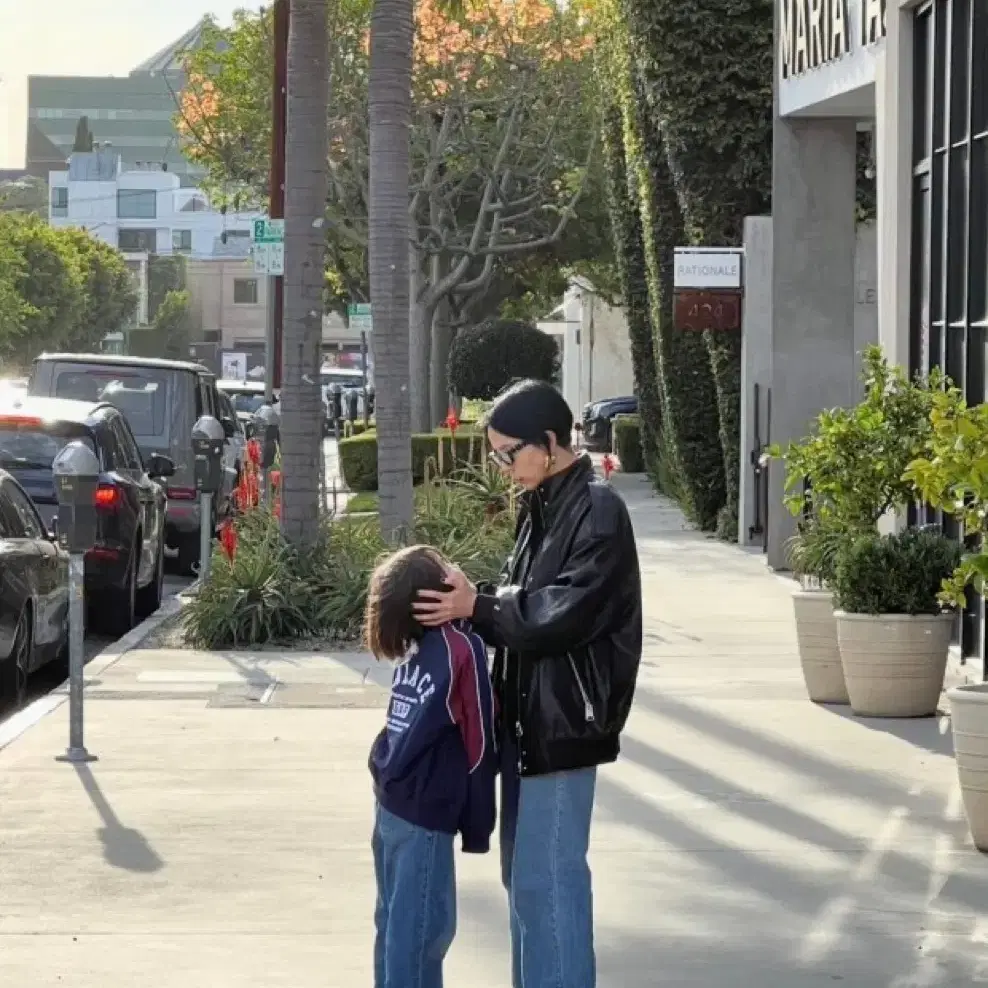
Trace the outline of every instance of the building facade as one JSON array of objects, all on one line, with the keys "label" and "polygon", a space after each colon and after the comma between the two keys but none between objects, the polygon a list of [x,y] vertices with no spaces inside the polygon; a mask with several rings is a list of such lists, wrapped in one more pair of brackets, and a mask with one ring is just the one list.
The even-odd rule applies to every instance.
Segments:
[{"label": "building facade", "polygon": [[[855,212],[857,136],[862,129],[872,131],[877,192],[877,336],[890,359],[916,372],[941,366],[973,403],[986,400],[988,305],[988,4],[983,0],[776,0],[776,65],[771,266],[771,441],[783,443],[806,434],[820,409],[854,403],[859,359],[855,333]],[[766,547],[771,565],[784,567],[784,545],[794,522],[781,507],[783,470],[770,469]],[[984,606],[974,598],[959,625],[959,644],[965,656],[985,657]]]},{"label": "building facade", "polygon": [[203,173],[183,157],[179,135],[175,125],[179,94],[184,84],[181,68],[182,53],[198,43],[203,25],[198,25],[124,77],[75,77],[31,76],[28,80],[28,118],[26,140],[26,167],[31,174],[45,178],[50,171],[64,168],[73,147],[79,120],[85,117],[94,140],[112,144],[127,170],[144,167],[166,170],[178,176],[182,185],[195,185]]}]

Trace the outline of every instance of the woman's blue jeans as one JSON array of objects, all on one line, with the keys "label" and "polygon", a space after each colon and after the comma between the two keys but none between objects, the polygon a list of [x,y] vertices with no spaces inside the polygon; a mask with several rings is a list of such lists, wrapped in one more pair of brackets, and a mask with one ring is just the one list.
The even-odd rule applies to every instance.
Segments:
[{"label": "woman's blue jeans", "polygon": [[372,844],[377,886],[375,917],[374,988],[443,988],[443,960],[452,944],[456,927],[456,902],[453,836],[411,825],[377,805]]},{"label": "woman's blue jeans", "polygon": [[502,799],[500,836],[502,881],[509,894],[513,988],[596,988],[591,877],[587,857],[597,769],[593,768],[518,779],[517,750],[510,740],[502,744]]}]

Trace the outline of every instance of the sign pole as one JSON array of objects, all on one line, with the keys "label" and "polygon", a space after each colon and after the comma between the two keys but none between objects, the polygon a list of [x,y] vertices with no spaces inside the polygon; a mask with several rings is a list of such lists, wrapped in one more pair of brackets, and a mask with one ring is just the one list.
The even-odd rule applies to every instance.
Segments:
[{"label": "sign pole", "polygon": [[56,757],[57,761],[79,764],[97,761],[97,757],[86,749],[84,741],[84,595],[85,554],[73,552],[69,557],[69,745],[65,753]]},{"label": "sign pole", "polygon": [[[288,42],[290,9],[288,0],[274,0],[273,13],[274,52],[272,86],[272,127],[269,184],[269,214],[271,219],[283,221],[285,194],[286,117]],[[282,334],[284,292],[283,263],[282,269],[273,271],[268,266],[268,313],[265,342],[265,401],[272,404],[274,391],[281,386]]]}]

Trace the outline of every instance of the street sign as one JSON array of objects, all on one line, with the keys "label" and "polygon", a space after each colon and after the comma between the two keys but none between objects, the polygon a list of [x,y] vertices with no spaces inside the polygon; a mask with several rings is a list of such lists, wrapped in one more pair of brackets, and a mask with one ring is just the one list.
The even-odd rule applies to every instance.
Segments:
[{"label": "street sign", "polygon": [[254,219],[252,227],[252,254],[254,262],[254,272],[259,275],[284,276],[284,219]]},{"label": "street sign", "polygon": [[367,333],[372,331],[372,305],[367,303],[348,304],[348,316],[349,328],[354,331]]},{"label": "street sign", "polygon": [[252,239],[256,243],[284,243],[284,219],[255,219],[253,223]]},{"label": "street sign", "polygon": [[263,275],[284,276],[285,261],[284,242],[255,242],[252,248],[252,253],[254,264],[254,273]]},{"label": "street sign", "polygon": [[674,289],[740,289],[742,285],[742,262],[743,250],[738,248],[712,248],[676,247],[675,254]]}]

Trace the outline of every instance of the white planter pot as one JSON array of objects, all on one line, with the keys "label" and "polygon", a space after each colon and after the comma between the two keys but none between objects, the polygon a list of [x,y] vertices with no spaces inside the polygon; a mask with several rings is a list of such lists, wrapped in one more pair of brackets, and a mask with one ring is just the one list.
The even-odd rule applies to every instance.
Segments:
[{"label": "white planter pot", "polygon": [[914,717],[929,716],[936,713],[944,677],[953,619],[951,615],[864,615],[836,611],[835,615],[842,664],[852,710],[858,715],[880,717]]},{"label": "white planter pot", "polygon": [[949,691],[954,752],[966,815],[975,845],[980,851],[988,851],[988,683],[977,683],[954,688]]},{"label": "white planter pot", "polygon": [[832,594],[828,591],[816,590],[796,590],[792,594],[799,655],[806,688],[810,699],[819,703],[847,704],[849,700],[838,645],[836,621],[834,615]]}]

